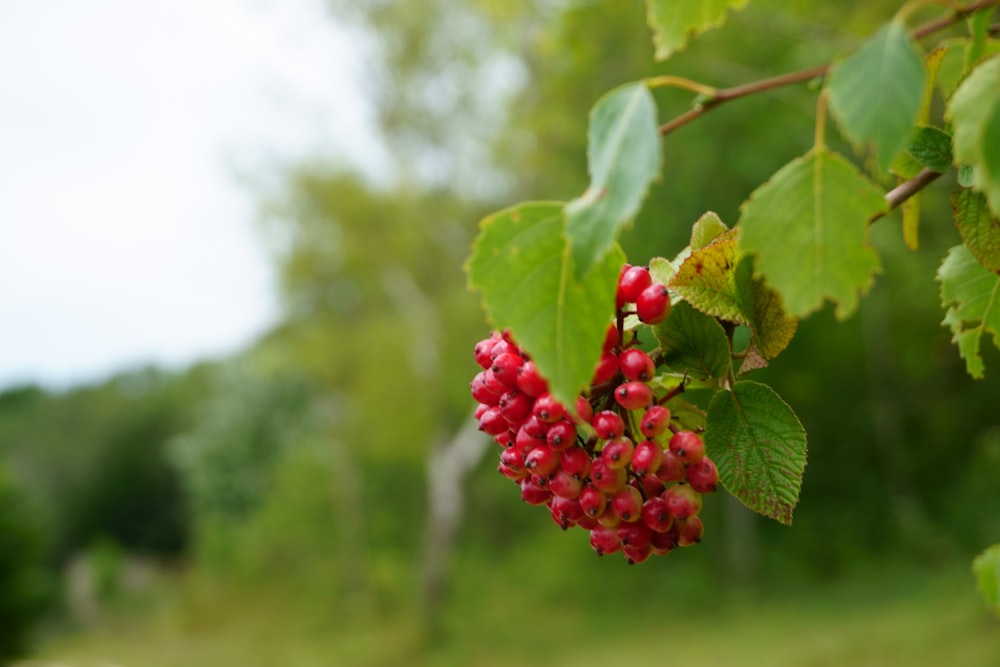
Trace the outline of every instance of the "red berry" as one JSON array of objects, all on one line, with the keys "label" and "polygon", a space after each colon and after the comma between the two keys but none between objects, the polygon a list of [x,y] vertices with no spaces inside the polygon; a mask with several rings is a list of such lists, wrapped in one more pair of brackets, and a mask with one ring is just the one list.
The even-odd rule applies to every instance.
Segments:
[{"label": "red berry", "polygon": [[669,530],[674,520],[667,503],[663,498],[657,497],[652,497],[643,504],[641,512],[641,520],[655,532],[659,533],[663,533]]},{"label": "red berry", "polygon": [[504,417],[513,428],[518,428],[530,414],[534,403],[533,399],[525,394],[515,390],[504,394],[498,404]]},{"label": "red berry", "polygon": [[600,439],[609,440],[621,436],[624,432],[624,423],[621,417],[616,413],[609,410],[605,410],[595,414],[591,422],[591,424]]},{"label": "red berry", "polygon": [[547,503],[552,497],[551,491],[548,488],[535,484],[529,476],[520,481],[522,500],[527,503],[534,505],[541,505]]},{"label": "red berry", "polygon": [[556,496],[552,498],[550,506],[551,513],[554,521],[564,530],[577,523],[584,515],[579,502],[573,499]]},{"label": "red berry", "polygon": [[496,393],[487,381],[487,376],[492,377],[490,371],[482,371],[475,376],[470,384],[471,395],[477,402],[490,406],[494,406],[498,404],[504,392]]},{"label": "red berry", "polygon": [[607,494],[613,494],[625,487],[627,480],[627,474],[625,469],[621,468],[615,469],[608,466],[607,462],[600,458],[592,462],[589,475],[592,484],[599,490]]},{"label": "red berry", "polygon": [[683,547],[692,545],[700,542],[703,534],[703,524],[700,518],[696,516],[692,516],[685,520],[676,522],[678,530],[678,545]]},{"label": "red berry", "polygon": [[655,474],[657,478],[666,483],[677,482],[686,480],[686,471],[683,461],[674,454],[668,448],[662,451],[662,458],[661,463]]},{"label": "red berry", "polygon": [[581,490],[578,499],[586,515],[596,518],[603,513],[607,505],[607,496],[591,484],[586,484]]},{"label": "red berry", "polygon": [[494,360],[501,355],[510,353],[520,356],[520,351],[518,348],[505,334],[504,337],[497,341],[490,353],[491,360]]},{"label": "red berry", "polygon": [[679,537],[679,533],[677,525],[680,522],[674,521],[670,528],[666,532],[662,533],[654,532],[651,541],[652,550],[655,555],[666,555],[678,546]]},{"label": "red berry", "polygon": [[616,306],[620,309],[627,303],[635,302],[640,293],[652,284],[652,278],[647,268],[640,266],[632,266],[630,267],[625,267],[620,276],[616,292]]},{"label": "red berry", "polygon": [[500,454],[500,463],[515,472],[528,472],[524,465],[524,455],[515,448],[507,448]]},{"label": "red berry", "polygon": [[661,284],[653,284],[643,290],[636,299],[636,311],[640,320],[647,324],[658,324],[664,321],[670,313],[670,297],[667,288]]},{"label": "red berry", "polygon": [[621,436],[608,441],[602,448],[600,453],[601,459],[605,461],[609,467],[615,469],[620,468],[624,468],[632,461],[634,449],[634,444],[631,439]]},{"label": "red berry", "polygon": [[576,442],[577,433],[575,424],[567,419],[563,419],[552,424],[547,433],[546,438],[547,444],[554,449],[558,451],[564,450],[568,448]]},{"label": "red berry", "polygon": [[709,493],[715,491],[718,483],[718,472],[715,464],[709,457],[705,456],[699,460],[688,465],[686,473],[688,482],[694,490],[700,493]]},{"label": "red berry", "polygon": [[561,452],[560,464],[560,468],[571,474],[576,475],[583,479],[590,473],[592,459],[587,451],[579,446],[575,445]]},{"label": "red berry", "polygon": [[633,380],[647,381],[654,377],[655,373],[655,367],[654,363],[647,353],[638,348],[630,348],[619,354],[619,363],[622,374],[628,379]]},{"label": "red berry", "polygon": [[617,516],[624,522],[634,522],[639,520],[643,505],[643,501],[640,492],[633,486],[626,485],[622,490],[610,497],[610,504],[612,509]]},{"label": "red berry", "polygon": [[513,353],[505,353],[494,358],[491,368],[493,375],[508,389],[517,389],[517,381],[518,371],[524,360],[519,354]]},{"label": "red berry", "polygon": [[622,547],[622,552],[629,564],[637,564],[646,561],[652,553],[652,547],[651,542],[641,546],[637,547],[629,545]]},{"label": "red berry", "polygon": [[501,408],[494,406],[484,411],[479,420],[479,429],[487,434],[495,436],[500,434],[508,429],[508,422],[503,416]]},{"label": "red berry", "polygon": [[548,383],[538,372],[537,368],[534,362],[530,361],[525,361],[518,370],[516,383],[519,390],[531,397],[538,397],[548,391]]},{"label": "red berry", "polygon": [[669,443],[670,451],[676,456],[684,462],[688,464],[700,460],[705,454],[705,446],[703,440],[698,434],[691,431],[681,431],[673,435]]},{"label": "red berry", "polygon": [[641,521],[635,521],[633,522],[623,522],[618,526],[617,531],[618,536],[623,546],[644,547],[649,545],[653,535],[653,531]]},{"label": "red berry", "polygon": [[637,483],[645,498],[650,498],[661,495],[665,491],[666,485],[654,475],[650,474],[636,479]]},{"label": "red berry", "polygon": [[612,323],[607,330],[605,338],[602,347],[602,352],[610,352],[620,344],[620,334],[616,323]]},{"label": "red berry", "polygon": [[663,454],[663,450],[659,443],[653,440],[644,440],[636,445],[632,456],[631,467],[634,474],[639,477],[652,476],[656,473],[662,462]]},{"label": "red berry", "polygon": [[550,393],[545,393],[538,397],[535,401],[532,414],[540,420],[544,422],[550,423],[558,421],[567,415],[565,409]]},{"label": "red berry", "polygon": [[619,367],[619,359],[617,355],[612,352],[603,352],[598,362],[593,376],[590,383],[595,386],[603,384],[612,380],[618,375]]},{"label": "red berry", "polygon": [[484,369],[489,369],[492,365],[491,353],[496,344],[501,340],[498,334],[494,333],[489,338],[479,341],[474,348],[474,355],[477,363]]},{"label": "red berry", "polygon": [[621,542],[615,528],[598,527],[590,531],[590,543],[595,552],[600,556],[608,554],[612,554],[620,550],[621,546]]},{"label": "red berry", "polygon": [[661,496],[666,502],[669,508],[671,514],[674,518],[683,520],[696,515],[700,512],[702,504],[701,494],[697,492],[689,485],[681,483],[670,487]]},{"label": "red berry", "polygon": [[667,430],[671,417],[671,413],[669,409],[664,406],[654,405],[648,408],[643,416],[640,425],[640,430],[645,437],[649,439],[655,438]]},{"label": "red berry", "polygon": [[546,476],[557,468],[560,463],[560,453],[545,445],[541,445],[531,450],[525,457],[525,466],[533,475]]},{"label": "red berry", "polygon": [[501,462],[498,466],[498,472],[505,477],[512,480],[512,481],[519,482],[528,477],[528,472],[523,468],[519,470],[508,467]]},{"label": "red berry", "polygon": [[618,386],[615,391],[615,399],[622,407],[628,410],[635,410],[643,408],[649,405],[652,401],[653,395],[653,391],[646,383],[639,381],[631,381]]},{"label": "red berry", "polygon": [[588,399],[584,396],[578,396],[575,402],[576,418],[577,423],[590,423],[593,417],[593,409]]},{"label": "red berry", "polygon": [[583,482],[579,476],[558,468],[553,472],[548,484],[550,490],[554,496],[564,498],[575,499],[580,496],[583,486]]}]

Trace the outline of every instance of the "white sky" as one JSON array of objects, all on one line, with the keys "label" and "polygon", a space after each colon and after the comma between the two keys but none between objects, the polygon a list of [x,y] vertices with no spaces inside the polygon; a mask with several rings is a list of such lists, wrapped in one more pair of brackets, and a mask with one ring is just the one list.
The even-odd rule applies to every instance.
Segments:
[{"label": "white sky", "polygon": [[239,349],[276,320],[278,311],[271,267],[254,223],[260,196],[237,182],[236,168],[254,170],[308,155],[376,165],[377,145],[357,83],[361,63],[352,38],[336,28],[318,0],[3,0],[0,4],[0,387],[30,381],[59,386],[101,378],[125,367],[146,363],[177,365]]}]

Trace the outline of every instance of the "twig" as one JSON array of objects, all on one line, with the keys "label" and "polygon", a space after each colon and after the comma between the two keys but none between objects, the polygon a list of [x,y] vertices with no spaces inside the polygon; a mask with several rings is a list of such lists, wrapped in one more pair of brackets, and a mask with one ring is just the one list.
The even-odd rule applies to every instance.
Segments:
[{"label": "twig", "polygon": [[[784,86],[811,80],[824,75],[831,69],[832,63],[826,64],[719,90],[712,96],[660,126],[659,131],[661,135],[666,135],[698,118],[714,108],[728,101],[749,95]],[[950,26],[971,14],[983,9],[1000,4],[1000,0],[982,0],[969,6],[956,9],[949,15],[929,22],[913,30],[910,34],[913,39],[920,39]]]},{"label": "twig", "polygon": [[903,203],[915,195],[942,175],[942,173],[925,168],[913,177],[905,181],[895,188],[887,193],[884,197],[888,205],[886,209],[874,215],[869,221],[869,224],[887,215]]}]

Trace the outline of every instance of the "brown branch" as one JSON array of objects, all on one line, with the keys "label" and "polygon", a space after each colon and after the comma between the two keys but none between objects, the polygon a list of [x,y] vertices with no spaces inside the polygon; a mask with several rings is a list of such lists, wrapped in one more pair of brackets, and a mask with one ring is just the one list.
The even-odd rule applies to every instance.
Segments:
[{"label": "brown branch", "polygon": [[869,224],[884,217],[940,177],[943,173],[926,168],[913,177],[905,181],[886,194],[884,198],[888,205],[886,209],[874,215],[869,221]]},{"label": "brown branch", "polygon": [[[664,136],[689,123],[715,108],[728,101],[749,95],[784,86],[811,80],[827,74],[833,63],[822,65],[719,90],[715,95],[699,103],[693,108],[677,116],[660,126],[659,133]],[[911,31],[911,38],[920,39],[950,26],[976,11],[1000,4],[1000,0],[981,0],[974,4],[954,10],[950,15],[931,21]]]}]

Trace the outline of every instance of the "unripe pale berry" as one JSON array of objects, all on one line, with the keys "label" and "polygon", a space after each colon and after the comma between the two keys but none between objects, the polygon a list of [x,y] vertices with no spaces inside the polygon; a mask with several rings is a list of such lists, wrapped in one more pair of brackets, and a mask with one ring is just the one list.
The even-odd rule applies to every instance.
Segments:
[{"label": "unripe pale berry", "polygon": [[693,490],[689,484],[680,483],[668,488],[661,496],[666,502],[672,516],[676,519],[683,520],[696,515],[700,512],[702,505],[702,495]]}]

